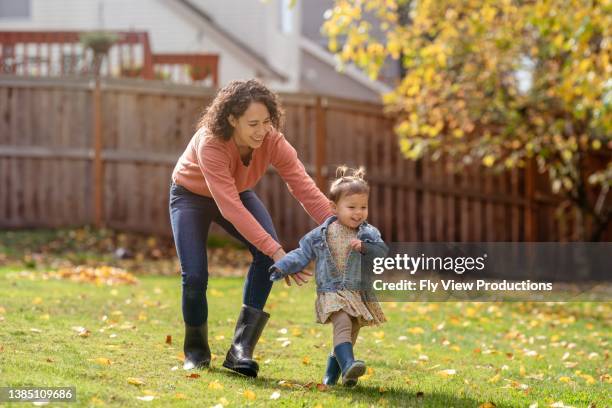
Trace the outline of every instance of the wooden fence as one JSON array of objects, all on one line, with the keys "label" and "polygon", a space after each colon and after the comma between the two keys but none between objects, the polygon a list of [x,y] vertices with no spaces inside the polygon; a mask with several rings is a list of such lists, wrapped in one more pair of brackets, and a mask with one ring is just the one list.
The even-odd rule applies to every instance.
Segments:
[{"label": "wooden fence", "polygon": [[[96,154],[94,102],[94,82],[86,79],[22,78],[0,75],[0,228],[57,227],[92,224],[97,216],[107,227],[160,234],[170,234],[167,198],[171,172],[176,160],[190,139],[197,119],[214,94],[209,89],[129,80],[103,80],[100,95],[100,151]],[[547,192],[547,181],[530,168],[494,176],[474,167],[460,174],[447,173],[444,162],[425,160],[415,163],[402,158],[389,122],[382,114],[380,106],[311,95],[281,94],[286,114],[284,132],[313,176],[324,189],[337,164],[365,165],[371,186],[370,222],[379,227],[387,241],[541,241],[565,239],[572,235],[575,217],[566,217],[560,221],[555,215],[558,201]],[[314,224],[291,196],[278,175],[271,169],[255,189],[268,206],[283,243],[290,249]],[[101,183],[96,190],[96,179]]]}]

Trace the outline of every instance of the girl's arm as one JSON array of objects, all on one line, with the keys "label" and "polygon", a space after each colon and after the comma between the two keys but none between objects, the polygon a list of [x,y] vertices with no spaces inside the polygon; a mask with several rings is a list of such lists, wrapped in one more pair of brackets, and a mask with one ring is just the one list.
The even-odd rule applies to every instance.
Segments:
[{"label": "girl's arm", "polygon": [[363,254],[373,258],[378,257],[385,257],[389,251],[388,247],[382,239],[380,232],[374,227],[370,225],[372,229],[372,233],[362,241],[362,250]]},{"label": "girl's arm", "polygon": [[269,270],[271,274],[270,280],[274,281],[279,280],[289,275],[302,271],[314,258],[314,252],[312,246],[312,240],[313,234],[309,233],[300,240],[299,247],[289,252],[281,259],[272,265]]}]

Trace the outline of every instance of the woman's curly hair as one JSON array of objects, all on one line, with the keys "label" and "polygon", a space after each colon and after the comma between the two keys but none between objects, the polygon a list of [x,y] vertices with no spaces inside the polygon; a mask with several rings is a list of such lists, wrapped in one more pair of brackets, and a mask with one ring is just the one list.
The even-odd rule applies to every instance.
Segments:
[{"label": "woman's curly hair", "polygon": [[263,83],[255,79],[251,79],[246,81],[238,80],[232,81],[218,91],[211,104],[207,107],[198,124],[198,128],[205,127],[213,136],[228,140],[231,138],[234,129],[228,121],[229,116],[232,115],[236,118],[240,118],[248,108],[252,102],[258,102],[265,105],[269,113],[271,122],[275,129],[279,129],[281,124],[281,120],[283,113],[277,95],[266,87]]}]

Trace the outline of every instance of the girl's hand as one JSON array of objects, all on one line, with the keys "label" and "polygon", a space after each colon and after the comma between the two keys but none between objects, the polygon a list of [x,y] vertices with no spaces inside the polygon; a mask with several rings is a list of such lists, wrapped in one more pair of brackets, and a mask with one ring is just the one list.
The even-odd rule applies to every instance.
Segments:
[{"label": "girl's hand", "polygon": [[297,273],[296,273],[285,277],[285,281],[288,286],[291,286],[291,282],[289,278],[289,276],[293,279],[298,286],[302,286],[303,283],[307,283],[308,281],[308,277],[312,277],[312,273],[307,271],[302,271]]},{"label": "girl's hand", "polygon": [[350,241],[350,245],[352,248],[354,250],[361,253],[362,251],[362,241],[358,239],[355,238]]}]

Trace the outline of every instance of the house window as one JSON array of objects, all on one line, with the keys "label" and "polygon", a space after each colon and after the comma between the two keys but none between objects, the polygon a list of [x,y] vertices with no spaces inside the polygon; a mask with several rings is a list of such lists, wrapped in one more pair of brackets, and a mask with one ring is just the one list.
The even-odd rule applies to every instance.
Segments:
[{"label": "house window", "polygon": [[279,0],[280,8],[280,29],[282,33],[287,34],[292,33],[293,29],[293,15],[295,4],[295,0]]},{"label": "house window", "polygon": [[31,18],[31,0],[22,0],[18,1],[12,0],[0,0],[0,19],[11,18]]}]

